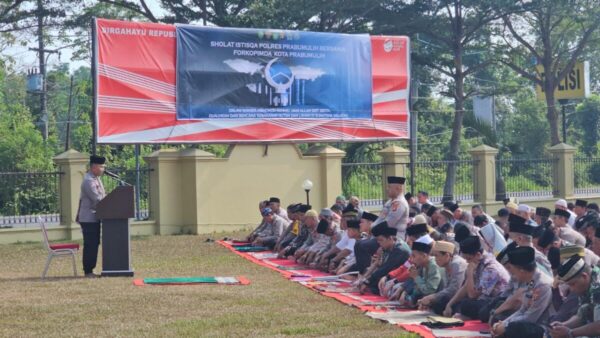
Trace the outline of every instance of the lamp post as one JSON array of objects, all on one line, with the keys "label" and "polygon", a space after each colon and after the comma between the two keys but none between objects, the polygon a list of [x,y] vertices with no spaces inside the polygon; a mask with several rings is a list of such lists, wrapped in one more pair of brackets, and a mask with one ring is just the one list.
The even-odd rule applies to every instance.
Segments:
[{"label": "lamp post", "polygon": [[313,186],[313,184],[309,179],[305,179],[302,184],[302,188],[305,190],[306,194],[307,205],[309,205],[309,193]]}]

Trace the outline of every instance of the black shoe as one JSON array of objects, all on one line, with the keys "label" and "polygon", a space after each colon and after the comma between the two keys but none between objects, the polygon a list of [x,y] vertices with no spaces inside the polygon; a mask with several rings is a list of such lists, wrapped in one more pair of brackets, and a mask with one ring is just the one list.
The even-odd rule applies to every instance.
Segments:
[{"label": "black shoe", "polygon": [[89,273],[85,274],[85,278],[99,278],[100,276],[92,272],[93,273]]}]

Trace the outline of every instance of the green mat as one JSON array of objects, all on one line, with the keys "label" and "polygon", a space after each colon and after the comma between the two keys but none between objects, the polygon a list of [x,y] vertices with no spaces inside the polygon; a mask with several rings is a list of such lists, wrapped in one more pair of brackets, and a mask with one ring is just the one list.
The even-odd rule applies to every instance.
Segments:
[{"label": "green mat", "polygon": [[163,284],[184,283],[188,284],[195,283],[218,283],[217,279],[214,277],[183,277],[181,278],[145,278],[144,281],[145,284]]},{"label": "green mat", "polygon": [[283,266],[280,265],[276,267],[278,268],[276,269],[289,271],[300,270],[305,270],[309,269],[305,266]]},{"label": "green mat", "polygon": [[256,252],[265,251],[269,250],[269,248],[260,246],[255,247],[251,246],[248,246],[244,247],[237,247],[233,248],[237,251],[242,252]]}]

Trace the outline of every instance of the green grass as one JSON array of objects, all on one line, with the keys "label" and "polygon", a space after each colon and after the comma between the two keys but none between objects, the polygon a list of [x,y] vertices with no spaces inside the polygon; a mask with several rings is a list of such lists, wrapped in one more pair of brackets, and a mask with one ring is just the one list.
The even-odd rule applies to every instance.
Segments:
[{"label": "green grass", "polygon": [[[250,286],[133,286],[131,278],[103,278],[94,280],[70,277],[70,262],[67,258],[52,262],[48,281],[41,281],[40,276],[44,266],[46,254],[41,244],[0,245],[1,262],[0,283],[2,298],[0,305],[0,337],[25,337],[92,336],[97,337],[134,336],[171,337],[175,336],[228,337],[395,337],[407,335],[400,328],[365,317],[360,311],[318,294],[298,284],[286,280],[277,273],[247,261],[214,243],[205,243],[206,236],[154,236],[137,238],[132,241],[133,264],[137,278],[153,277],[230,276],[244,275],[252,281]],[[81,276],[81,252],[77,266]],[[217,237],[240,235],[228,233]]]}]

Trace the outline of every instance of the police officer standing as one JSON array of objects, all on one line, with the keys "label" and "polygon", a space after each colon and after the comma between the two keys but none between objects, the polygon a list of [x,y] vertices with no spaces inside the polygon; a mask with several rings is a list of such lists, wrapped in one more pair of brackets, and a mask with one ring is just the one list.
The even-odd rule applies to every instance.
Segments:
[{"label": "police officer standing", "polygon": [[85,175],[81,187],[79,207],[76,221],[81,225],[83,237],[83,267],[85,276],[89,278],[99,277],[92,272],[96,265],[98,252],[98,248],[100,243],[100,221],[96,216],[96,206],[106,195],[104,188],[100,178],[104,174],[106,158],[100,156],[92,155],[90,158],[90,169]]},{"label": "police officer standing", "polygon": [[387,195],[389,199],[385,204],[377,220],[372,224],[372,228],[381,223],[386,221],[389,227],[397,229],[397,238],[405,240],[406,229],[408,221],[408,204],[403,194],[403,187],[405,183],[405,178],[403,177],[388,176],[387,179],[388,184],[387,187]]}]

